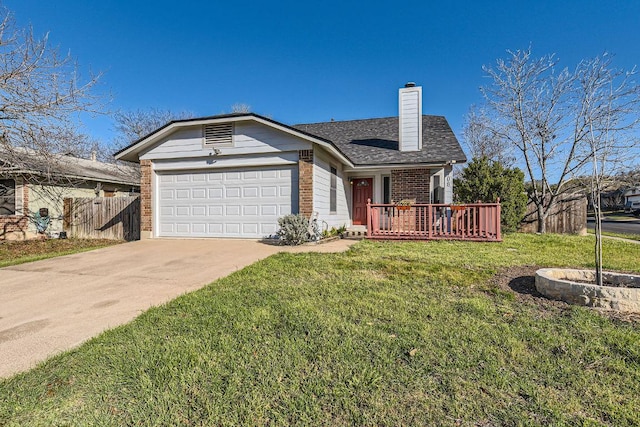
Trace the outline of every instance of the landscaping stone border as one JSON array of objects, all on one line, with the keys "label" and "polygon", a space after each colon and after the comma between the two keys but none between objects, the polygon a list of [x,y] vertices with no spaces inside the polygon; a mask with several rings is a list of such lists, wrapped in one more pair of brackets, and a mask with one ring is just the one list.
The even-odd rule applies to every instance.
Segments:
[{"label": "landscaping stone border", "polygon": [[557,268],[538,269],[535,278],[535,285],[538,292],[550,298],[567,302],[573,304],[623,312],[640,313],[640,276],[621,273],[603,272],[603,280],[612,286],[599,286],[583,282],[595,282],[595,271]]}]

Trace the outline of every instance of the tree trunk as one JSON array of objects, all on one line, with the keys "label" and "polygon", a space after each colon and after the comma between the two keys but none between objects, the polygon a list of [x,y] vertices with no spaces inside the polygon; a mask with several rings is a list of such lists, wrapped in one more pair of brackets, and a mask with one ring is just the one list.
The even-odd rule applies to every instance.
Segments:
[{"label": "tree trunk", "polygon": [[542,203],[537,205],[537,219],[538,225],[537,223],[538,233],[542,234],[546,233],[546,217],[543,204]]},{"label": "tree trunk", "polygon": [[602,224],[600,198],[599,184],[592,184],[594,190],[592,193],[594,212],[595,222],[595,245],[594,249],[595,253],[595,284],[599,286],[603,286],[602,267],[602,259],[603,255],[602,250]]}]

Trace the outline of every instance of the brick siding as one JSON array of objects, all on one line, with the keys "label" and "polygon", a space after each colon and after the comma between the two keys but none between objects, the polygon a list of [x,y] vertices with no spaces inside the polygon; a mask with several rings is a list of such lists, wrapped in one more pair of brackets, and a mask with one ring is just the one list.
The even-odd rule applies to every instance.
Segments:
[{"label": "brick siding", "polygon": [[313,213],[313,150],[300,150],[298,166],[299,170],[298,188],[299,204],[299,213],[310,219]]},{"label": "brick siding", "polygon": [[141,231],[151,233],[152,231],[152,164],[151,160],[140,160],[141,178],[140,188],[141,224]]},{"label": "brick siding", "polygon": [[391,171],[391,199],[395,202],[405,199],[415,199],[417,203],[430,203],[430,169],[397,169]]},{"label": "brick siding", "polygon": [[[26,232],[28,231],[29,223],[27,215],[10,215],[6,216],[0,216],[0,240],[11,238],[23,239],[26,238]],[[23,193],[22,198],[23,209],[22,212],[28,212],[29,202],[29,189],[26,181],[22,186]]]}]

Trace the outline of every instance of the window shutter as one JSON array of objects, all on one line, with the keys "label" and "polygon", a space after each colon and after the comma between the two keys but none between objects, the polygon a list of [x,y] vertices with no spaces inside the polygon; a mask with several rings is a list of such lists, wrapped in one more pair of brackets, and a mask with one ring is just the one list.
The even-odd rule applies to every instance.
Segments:
[{"label": "window shutter", "polygon": [[222,123],[218,124],[210,124],[204,126],[204,145],[232,144],[233,123]]}]

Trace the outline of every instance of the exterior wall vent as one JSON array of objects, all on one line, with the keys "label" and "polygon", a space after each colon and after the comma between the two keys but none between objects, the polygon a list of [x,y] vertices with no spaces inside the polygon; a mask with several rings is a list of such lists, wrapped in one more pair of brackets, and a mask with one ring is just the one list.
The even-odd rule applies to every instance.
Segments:
[{"label": "exterior wall vent", "polygon": [[232,145],[233,123],[218,123],[216,124],[212,124],[204,125],[203,129],[204,139],[204,146],[223,145]]},{"label": "exterior wall vent", "polygon": [[422,150],[422,141],[423,137],[422,122],[422,88],[411,82],[406,85],[406,87],[399,90],[399,151],[418,151]]}]

